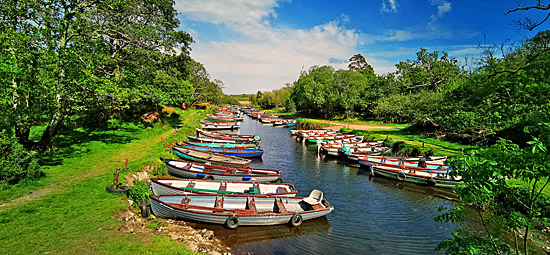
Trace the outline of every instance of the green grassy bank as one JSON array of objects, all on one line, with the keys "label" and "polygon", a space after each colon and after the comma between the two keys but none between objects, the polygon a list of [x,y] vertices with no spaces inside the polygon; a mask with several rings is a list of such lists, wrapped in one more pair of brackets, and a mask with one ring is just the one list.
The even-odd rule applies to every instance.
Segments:
[{"label": "green grassy bank", "polygon": [[[178,140],[188,134],[193,134],[195,126],[205,115],[204,111],[189,110],[182,114],[180,110],[177,114],[173,114],[166,120],[147,128],[138,127],[132,124],[121,124],[108,130],[96,131],[79,130],[59,136],[57,142],[60,148],[54,153],[42,157],[40,161],[47,175],[36,182],[18,184],[0,193],[0,226],[1,254],[34,254],[39,253],[64,254],[192,254],[187,250],[183,249],[181,244],[177,244],[169,238],[156,236],[152,234],[122,234],[117,231],[122,222],[112,218],[117,211],[126,209],[125,196],[107,193],[104,188],[112,182],[116,168],[123,168],[127,158],[129,171],[122,171],[119,180],[124,183],[124,175],[148,165],[160,165],[159,156],[172,157],[168,152],[162,152],[165,147],[160,137],[171,141]],[[178,127],[179,132],[174,139],[174,123],[184,123]],[[149,157],[151,146],[155,156]]]},{"label": "green grassy bank", "polygon": [[[436,138],[426,136],[419,130],[409,129],[407,124],[400,124],[386,123],[374,121],[365,121],[357,119],[341,118],[328,119],[312,118],[302,114],[292,113],[285,113],[283,108],[268,110],[270,112],[277,115],[295,119],[301,123],[318,124],[322,127],[327,127],[333,124],[343,125],[342,131],[348,132],[352,132],[357,135],[361,135],[370,140],[383,140],[388,139],[388,144],[391,145],[398,141],[402,141],[406,143],[401,145],[402,151],[401,153],[405,154],[410,153],[414,150],[420,154],[428,155],[451,156],[465,150],[477,149],[480,146],[472,145],[464,145],[456,143],[444,141]],[[393,127],[397,129],[381,129],[376,126]],[[360,129],[347,128],[353,125]],[[357,126],[365,126],[363,129]],[[368,126],[372,126],[370,129]]]}]

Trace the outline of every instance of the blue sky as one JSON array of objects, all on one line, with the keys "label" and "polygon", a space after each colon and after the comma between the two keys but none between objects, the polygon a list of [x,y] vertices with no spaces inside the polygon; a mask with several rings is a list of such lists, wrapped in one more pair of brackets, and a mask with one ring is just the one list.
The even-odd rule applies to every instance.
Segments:
[{"label": "blue sky", "polygon": [[[192,57],[199,62],[203,63],[213,79],[219,79],[225,83],[224,92],[228,94],[253,93],[278,89],[298,78],[301,70],[307,70],[314,65],[331,65],[337,69],[347,69],[347,60],[356,53],[362,54],[379,75],[394,71],[397,62],[413,59],[421,47],[434,51],[446,51],[461,62],[465,57],[472,58],[479,57],[478,45],[491,44],[499,45],[508,40],[514,42],[531,37],[541,30],[550,29],[548,22],[532,32],[521,30],[512,23],[519,18],[529,16],[533,18],[542,17],[543,12],[535,11],[503,14],[519,5],[515,0],[458,1],[446,0],[365,0],[361,1],[291,0],[175,0],[181,23],[180,29],[189,32],[197,42],[192,45]],[[524,6],[535,2],[526,0]]]}]

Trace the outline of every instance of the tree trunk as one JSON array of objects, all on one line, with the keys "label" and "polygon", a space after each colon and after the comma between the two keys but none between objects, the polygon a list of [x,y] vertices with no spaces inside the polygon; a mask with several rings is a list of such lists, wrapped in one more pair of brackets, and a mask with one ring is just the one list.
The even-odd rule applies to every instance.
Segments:
[{"label": "tree trunk", "polygon": [[53,143],[52,138],[56,135],[58,128],[58,127],[61,122],[61,118],[59,113],[56,113],[50,122],[43,134],[38,144],[40,150],[44,151],[47,150],[52,150],[53,148]]},{"label": "tree trunk", "polygon": [[27,149],[31,149],[33,147],[34,143],[30,141],[29,142],[30,128],[20,128],[16,127],[15,130],[15,134],[18,139],[18,142],[22,145]]}]

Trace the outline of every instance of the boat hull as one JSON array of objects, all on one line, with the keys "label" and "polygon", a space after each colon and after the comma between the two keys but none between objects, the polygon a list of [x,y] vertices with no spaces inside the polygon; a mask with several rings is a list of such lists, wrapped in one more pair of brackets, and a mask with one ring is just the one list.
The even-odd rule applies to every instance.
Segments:
[{"label": "boat hull", "polygon": [[[324,216],[330,213],[334,208],[324,199],[323,199],[324,208],[315,210],[306,210],[300,209],[304,202],[299,201],[303,198],[281,198],[282,202],[287,207],[288,213],[255,213],[251,214],[237,213],[232,211],[216,212],[215,209],[209,210],[195,210],[175,207],[169,204],[180,204],[185,197],[190,197],[191,203],[201,195],[179,195],[157,196],[150,195],[151,208],[156,217],[177,219],[217,224],[224,224],[230,216],[234,215],[239,217],[239,225],[244,226],[253,226],[270,225],[287,224],[295,214],[299,214],[303,220],[308,220]],[[245,208],[243,205],[247,203],[249,197],[245,196],[224,196],[224,204],[230,204],[231,207]],[[263,210],[265,206],[273,208],[276,198],[264,197],[255,197],[254,199],[257,206]],[[196,203],[200,206],[214,204],[216,195],[207,197]]]}]

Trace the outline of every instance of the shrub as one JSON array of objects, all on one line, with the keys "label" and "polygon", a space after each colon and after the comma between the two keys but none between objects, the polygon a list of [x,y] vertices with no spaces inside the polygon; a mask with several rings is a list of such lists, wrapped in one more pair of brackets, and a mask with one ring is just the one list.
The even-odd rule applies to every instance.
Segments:
[{"label": "shrub", "polygon": [[10,185],[16,184],[23,180],[35,180],[43,176],[44,172],[40,168],[33,154],[27,151],[22,145],[18,143],[14,135],[3,129],[0,133],[0,190],[6,189]]},{"label": "shrub", "polygon": [[134,205],[136,206],[140,206],[141,205],[141,201],[145,199],[147,202],[149,199],[149,194],[151,194],[151,190],[147,183],[142,181],[136,181],[133,186],[129,187],[130,191],[129,195],[130,199],[134,201]]}]

